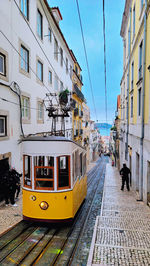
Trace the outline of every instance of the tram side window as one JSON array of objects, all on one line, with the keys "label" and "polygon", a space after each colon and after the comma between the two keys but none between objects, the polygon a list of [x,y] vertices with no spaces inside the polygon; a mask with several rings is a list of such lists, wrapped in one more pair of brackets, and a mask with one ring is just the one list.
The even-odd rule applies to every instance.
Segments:
[{"label": "tram side window", "polygon": [[73,152],[72,157],[72,174],[73,184],[74,184],[76,180],[75,169],[75,155]]},{"label": "tram side window", "polygon": [[83,173],[83,154],[81,152],[80,157],[80,174],[82,177]]},{"label": "tram side window", "polygon": [[34,170],[35,184],[35,188],[38,189],[43,189],[50,190],[54,189],[54,157],[46,156],[47,157],[41,156],[37,156],[35,157],[34,158]]},{"label": "tram side window", "polygon": [[29,156],[25,155],[24,158],[24,168],[23,166],[24,170],[23,168],[24,181],[24,185],[28,187],[31,187],[32,183],[31,185],[31,156]]},{"label": "tram side window", "polygon": [[83,157],[83,175],[87,174],[86,173],[86,154],[84,154]]},{"label": "tram side window", "polygon": [[75,177],[77,178],[79,176],[80,164],[79,156],[79,152],[78,149],[75,153]]},{"label": "tram side window", "polygon": [[62,156],[57,158],[58,168],[58,189],[61,188],[66,188],[70,187],[70,156]]}]

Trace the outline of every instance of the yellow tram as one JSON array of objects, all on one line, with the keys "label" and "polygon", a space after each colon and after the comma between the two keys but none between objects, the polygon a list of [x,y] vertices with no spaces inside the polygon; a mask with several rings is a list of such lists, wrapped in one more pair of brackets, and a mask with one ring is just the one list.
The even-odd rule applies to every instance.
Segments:
[{"label": "yellow tram", "polygon": [[75,142],[64,137],[56,136],[48,136],[44,137],[40,136],[33,136],[23,139],[23,219],[27,220],[51,222],[65,220],[74,218],[75,215],[86,196],[87,190],[86,161],[86,150]]}]

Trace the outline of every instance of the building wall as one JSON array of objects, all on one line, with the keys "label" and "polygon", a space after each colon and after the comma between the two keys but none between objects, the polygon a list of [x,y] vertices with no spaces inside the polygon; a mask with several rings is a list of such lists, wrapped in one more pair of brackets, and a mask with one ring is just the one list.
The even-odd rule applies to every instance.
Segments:
[{"label": "building wall", "polygon": [[[142,59],[144,56],[144,25],[145,5],[145,1],[142,9],[140,5],[141,1],[129,1],[127,0],[125,4],[125,14],[129,18],[127,19],[123,16],[121,31],[121,35],[124,42],[128,40],[128,31],[131,24],[130,34],[131,32],[130,47],[130,57],[125,56],[125,48],[124,51],[124,68],[123,75],[121,83],[121,100],[122,112],[121,117],[122,119],[121,124],[122,142],[120,142],[120,161],[125,162],[125,141],[128,145],[128,156],[126,162],[131,169],[132,173],[132,185],[133,189],[138,191],[145,201],[147,201],[147,192],[150,192],[148,187],[150,176],[148,177],[149,166],[150,156],[150,137],[149,133],[150,127],[150,107],[149,109],[150,101],[150,72],[148,71],[148,67],[150,64],[150,56],[149,49],[150,33],[149,29],[150,17],[149,13],[150,9],[149,4],[147,11],[147,19],[146,42],[146,52],[145,75],[145,81],[144,114],[144,129],[143,152],[143,163],[141,159],[142,153],[141,147],[142,125],[142,103],[141,106],[141,113],[139,116],[139,91],[140,87],[143,94],[143,88],[144,84],[143,80],[143,69],[144,65],[142,61],[142,76],[141,80],[139,75],[140,59],[140,48],[141,42],[143,42],[142,53]],[[133,34],[134,30],[133,23],[134,6],[135,8],[135,35]],[[131,115],[131,97],[133,97],[133,118]],[[134,75],[132,75],[132,62],[134,62]],[[127,139],[127,125],[129,125],[128,140]],[[128,114],[128,118],[127,115],[127,100],[129,104]],[[143,166],[143,175],[141,175],[142,171]],[[133,81],[133,88],[132,85],[132,79]],[[142,95],[141,97],[141,103],[142,101]],[[127,49],[126,52],[127,55]]]},{"label": "building wall", "polygon": [[[3,155],[11,151],[11,164],[19,170],[22,171],[22,144],[17,144],[21,134],[20,127],[20,112],[18,96],[11,91],[9,87],[2,85],[2,83],[9,85],[14,81],[20,86],[21,94],[30,97],[30,118],[28,121],[24,121],[23,126],[24,134],[27,135],[33,133],[49,131],[51,130],[51,122],[47,115],[47,111],[44,111],[44,118],[42,123],[38,123],[37,118],[37,98],[42,100],[46,97],[46,93],[53,92],[59,93],[60,89],[60,81],[62,81],[64,89],[72,90],[72,73],[70,73],[70,65],[73,70],[73,59],[66,44],[46,6],[42,0],[42,4],[37,0],[29,1],[29,22],[24,19],[22,14],[18,8],[20,5],[20,1],[16,0],[18,7],[17,7],[14,1],[8,1],[3,1],[3,5],[0,6],[0,29],[4,34],[0,33],[0,52],[6,54],[7,63],[6,68],[8,74],[6,78],[0,75],[0,89],[1,91],[0,96],[13,103],[0,100],[0,114],[3,115],[6,111],[8,115],[8,137],[4,138],[0,137],[0,154]],[[30,66],[29,73],[24,73],[21,71],[20,60],[20,47],[21,43],[29,52],[29,64]],[[60,53],[58,53],[58,61],[54,57],[54,37],[57,38],[58,44],[58,48],[63,48],[64,62],[68,57],[68,72],[66,72],[66,67],[65,62],[61,67],[60,60]],[[37,8],[39,9],[43,17],[43,38],[42,40],[38,37],[37,30]],[[43,64],[43,82],[40,82],[37,77],[37,61],[38,57]],[[48,28],[50,25],[52,32],[52,39],[50,43],[48,36]],[[57,75],[59,80],[58,83],[58,91],[55,90],[55,75]],[[52,73],[52,84],[49,83],[48,76],[50,70]],[[72,122],[70,123],[71,119],[66,127],[72,128]]]}]

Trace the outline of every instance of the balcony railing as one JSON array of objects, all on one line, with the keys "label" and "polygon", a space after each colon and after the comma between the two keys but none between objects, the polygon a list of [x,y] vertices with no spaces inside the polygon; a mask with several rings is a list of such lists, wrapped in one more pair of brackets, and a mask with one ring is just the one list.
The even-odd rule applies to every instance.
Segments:
[{"label": "balcony railing", "polygon": [[85,100],[84,97],[83,93],[81,91],[77,86],[78,85],[74,84],[73,90],[73,94],[74,92],[83,102]]}]

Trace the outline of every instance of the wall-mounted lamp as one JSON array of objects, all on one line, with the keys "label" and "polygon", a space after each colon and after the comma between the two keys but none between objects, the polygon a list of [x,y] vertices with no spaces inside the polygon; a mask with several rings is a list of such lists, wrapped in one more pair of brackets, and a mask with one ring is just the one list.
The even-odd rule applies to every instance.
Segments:
[{"label": "wall-mounted lamp", "polygon": [[150,72],[150,66],[149,64],[148,69]]}]

